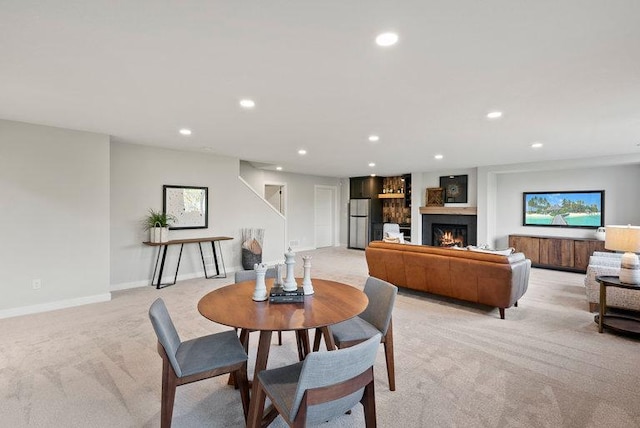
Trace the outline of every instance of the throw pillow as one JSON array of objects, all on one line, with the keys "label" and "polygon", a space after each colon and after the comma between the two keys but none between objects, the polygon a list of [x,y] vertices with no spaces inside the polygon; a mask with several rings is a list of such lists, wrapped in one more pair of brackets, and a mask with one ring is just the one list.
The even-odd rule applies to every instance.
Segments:
[{"label": "throw pillow", "polygon": [[469,250],[477,252],[493,254],[500,255],[508,256],[514,253],[515,249],[512,247],[506,249],[500,250],[492,250],[479,248],[471,246],[468,246]]},{"label": "throw pillow", "polygon": [[[390,232],[386,232],[384,238],[385,242],[392,242],[405,243],[404,239],[404,235],[402,233]],[[387,241],[387,239],[392,239],[395,241]]]}]

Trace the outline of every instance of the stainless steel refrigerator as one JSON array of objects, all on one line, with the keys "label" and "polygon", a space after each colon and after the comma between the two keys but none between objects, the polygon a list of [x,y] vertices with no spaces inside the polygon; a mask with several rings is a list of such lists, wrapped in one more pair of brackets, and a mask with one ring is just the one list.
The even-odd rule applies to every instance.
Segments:
[{"label": "stainless steel refrigerator", "polygon": [[365,249],[370,241],[371,225],[371,219],[370,215],[371,207],[371,199],[351,199],[349,205],[349,248]]}]

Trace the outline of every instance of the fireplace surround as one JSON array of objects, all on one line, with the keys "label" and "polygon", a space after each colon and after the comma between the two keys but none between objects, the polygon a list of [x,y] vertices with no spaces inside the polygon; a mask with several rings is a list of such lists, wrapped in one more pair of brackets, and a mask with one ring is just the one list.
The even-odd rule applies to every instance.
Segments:
[{"label": "fireplace surround", "polygon": [[422,214],[422,245],[439,246],[439,244],[434,241],[434,226],[437,228],[442,225],[446,225],[453,228],[457,226],[466,226],[466,243],[462,245],[477,245],[477,216],[475,215],[447,214]]}]

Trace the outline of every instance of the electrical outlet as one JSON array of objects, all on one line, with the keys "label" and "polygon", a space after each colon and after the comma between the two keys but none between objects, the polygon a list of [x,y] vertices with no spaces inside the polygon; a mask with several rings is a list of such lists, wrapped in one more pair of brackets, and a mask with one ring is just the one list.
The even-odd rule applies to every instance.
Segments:
[{"label": "electrical outlet", "polygon": [[36,290],[41,288],[42,282],[41,284],[41,279],[33,279],[32,282],[32,289]]}]

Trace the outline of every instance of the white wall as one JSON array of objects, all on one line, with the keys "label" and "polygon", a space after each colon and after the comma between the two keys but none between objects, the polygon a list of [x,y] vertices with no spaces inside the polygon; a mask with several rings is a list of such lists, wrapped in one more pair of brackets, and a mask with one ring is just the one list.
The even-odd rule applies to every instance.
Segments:
[{"label": "white wall", "polygon": [[[222,255],[228,272],[241,267],[241,228],[265,228],[263,262],[278,261],[284,252],[284,219],[239,178],[239,159],[198,153],[119,143],[111,143],[111,281],[113,290],[149,284],[158,248],[142,245],[149,237],[141,226],[141,221],[150,208],[162,210],[162,185],[188,185],[208,187],[209,205],[208,229],[170,230],[170,239],[210,236],[231,236],[234,240],[221,242]],[[202,263],[197,245],[189,244],[184,247],[178,279],[202,276]],[[171,246],[167,258],[164,275],[166,282],[174,276],[179,246]],[[212,272],[210,246],[206,247],[208,273]]]},{"label": "white wall", "polygon": [[[0,221],[0,261],[2,268],[0,279],[0,317],[8,316],[109,299],[109,136],[99,134],[0,120],[0,199],[2,203],[2,217]],[[33,279],[41,279],[41,288],[34,291],[32,284]]]},{"label": "white wall", "polygon": [[564,170],[498,174],[496,182],[497,191],[494,244],[499,248],[508,247],[508,234],[523,234],[570,237],[577,238],[594,237],[594,229],[577,229],[522,226],[522,193],[526,191],[593,190],[605,190],[605,207],[604,211],[606,224],[629,224],[640,225],[640,192],[637,187],[640,182],[640,165],[620,165],[622,166],[596,167]]},{"label": "white wall", "polygon": [[[241,162],[241,176],[254,187],[257,193],[264,197],[264,184],[281,184],[286,186],[285,208],[287,229],[286,234],[286,241],[288,246],[293,240],[298,242],[292,248],[297,251],[306,250],[315,248],[315,226],[314,221],[315,185],[336,186],[338,201],[342,198],[341,182],[339,178],[306,175],[275,171],[261,170],[254,168],[247,162]],[[336,227],[338,231],[342,229],[342,219],[337,212],[336,215],[340,219]]]}]

